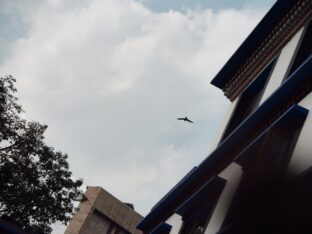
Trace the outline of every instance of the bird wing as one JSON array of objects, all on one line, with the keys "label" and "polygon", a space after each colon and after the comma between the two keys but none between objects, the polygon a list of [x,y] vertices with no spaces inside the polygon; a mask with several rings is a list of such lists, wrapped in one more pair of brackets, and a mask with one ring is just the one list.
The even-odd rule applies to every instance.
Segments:
[{"label": "bird wing", "polygon": [[189,123],[194,123],[194,122],[190,120],[187,118],[186,117],[186,121],[191,122]]},{"label": "bird wing", "polygon": [[184,118],[177,118],[177,120],[184,120]]}]

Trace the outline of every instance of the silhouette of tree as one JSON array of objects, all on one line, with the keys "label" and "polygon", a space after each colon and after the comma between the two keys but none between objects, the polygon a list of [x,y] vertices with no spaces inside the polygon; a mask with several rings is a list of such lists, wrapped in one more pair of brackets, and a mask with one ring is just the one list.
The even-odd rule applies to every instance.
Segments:
[{"label": "silhouette of tree", "polygon": [[82,192],[79,188],[82,184],[82,180],[76,180],[72,178],[72,174],[69,170],[69,166],[67,160],[68,155],[61,152],[57,152],[51,147],[44,142],[44,133],[48,125],[43,125],[37,122],[29,122],[21,117],[22,107],[14,95],[17,90],[14,85],[16,81],[12,76],[0,77],[0,216],[3,218],[13,220],[18,223],[24,229],[30,229],[36,233],[50,233],[52,230],[50,226],[54,222],[59,221],[65,224],[69,221],[73,211],[73,201],[77,201],[81,198]]}]

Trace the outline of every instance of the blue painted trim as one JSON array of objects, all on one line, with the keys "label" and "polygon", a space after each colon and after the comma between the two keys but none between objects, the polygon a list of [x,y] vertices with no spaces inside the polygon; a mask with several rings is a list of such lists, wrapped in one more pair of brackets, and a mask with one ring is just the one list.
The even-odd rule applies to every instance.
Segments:
[{"label": "blue painted trim", "polygon": [[151,234],[168,234],[171,230],[172,226],[166,223],[163,222],[161,223],[154,229],[149,233]]},{"label": "blue painted trim", "polygon": [[264,17],[251,33],[241,45],[211,82],[212,84],[221,89],[222,89],[229,79],[231,79],[235,72],[239,69],[242,64],[242,61],[246,61],[256,49],[260,44],[267,36],[286,13],[296,2],[296,0],[278,0],[273,6]]},{"label": "blue painted trim", "polygon": [[181,205],[177,208],[176,213],[180,215],[184,218],[190,214],[194,213],[201,208],[209,203],[215,203],[216,198],[218,198],[222,191],[227,181],[217,176],[214,176],[206,183],[194,194]]},{"label": "blue painted trim", "polygon": [[184,196],[189,188],[193,185],[200,182],[200,178],[204,175],[207,175],[213,172],[215,167],[219,164],[229,160],[229,156],[231,151],[241,139],[247,136],[253,128],[257,126],[259,122],[265,118],[269,114],[278,109],[279,106],[301,86],[307,81],[312,81],[312,54],[288,79],[288,80],[281,85],[266,101],[244,120],[204,161],[184,179],[182,183],[169,193],[167,194],[165,199],[155,207],[141,222],[137,227],[141,230],[144,230],[158,220],[161,220],[162,216],[170,205],[178,199]]},{"label": "blue painted trim", "polygon": [[165,200],[166,200],[169,195],[174,191],[175,191],[177,187],[178,187],[182,184],[183,184],[186,179],[187,179],[190,174],[194,172],[197,168],[196,166],[192,168],[191,171],[190,171],[175,185],[161,200],[155,204],[153,208],[151,209],[152,211],[160,204]]},{"label": "blue painted trim", "polygon": [[291,107],[279,118],[268,128],[263,132],[244,149],[234,160],[235,162],[244,167],[253,161],[252,157],[257,154],[251,153],[253,150],[257,151],[257,145],[262,142],[263,138],[263,136],[273,129],[277,129],[281,131],[282,131],[288,128],[289,124],[289,123],[293,123],[297,121],[299,119],[303,119],[305,120],[309,112],[309,110],[296,104]]}]

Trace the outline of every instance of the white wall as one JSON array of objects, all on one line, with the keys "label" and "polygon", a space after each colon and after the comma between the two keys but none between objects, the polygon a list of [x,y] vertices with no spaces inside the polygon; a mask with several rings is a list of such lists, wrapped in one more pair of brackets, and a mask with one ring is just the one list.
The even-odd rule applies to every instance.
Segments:
[{"label": "white wall", "polygon": [[178,234],[181,228],[183,223],[182,218],[181,216],[177,214],[173,214],[171,217],[166,220],[166,223],[172,226],[172,228],[170,232],[170,234]]},{"label": "white wall", "polygon": [[235,163],[231,163],[228,167],[223,170],[218,176],[226,180],[227,180],[226,184],[219,199],[215,209],[210,220],[206,229],[205,234],[214,234],[218,232],[221,227],[233,198],[238,187],[243,173],[241,166]]},{"label": "white wall", "polygon": [[220,130],[219,130],[217,135],[214,140],[211,147],[211,151],[213,151],[218,145],[223,135],[224,131],[225,131],[229,121],[230,121],[232,114],[235,109],[237,103],[239,99],[239,97],[237,97],[230,105],[227,111],[222,124]]},{"label": "white wall", "polygon": [[301,30],[296,33],[296,34],[288,43],[282,50],[279,56],[276,64],[270,78],[269,79],[268,83],[261,100],[260,104],[268,98],[281,84],[288,70],[290,64],[294,55],[302,34],[303,30],[303,27]]},{"label": "white wall", "polygon": [[310,111],[306,119],[303,127],[299,137],[293,154],[289,164],[288,169],[289,170],[296,175],[300,174],[301,173],[307,169],[312,166],[312,93],[309,94],[298,104],[306,108]]}]

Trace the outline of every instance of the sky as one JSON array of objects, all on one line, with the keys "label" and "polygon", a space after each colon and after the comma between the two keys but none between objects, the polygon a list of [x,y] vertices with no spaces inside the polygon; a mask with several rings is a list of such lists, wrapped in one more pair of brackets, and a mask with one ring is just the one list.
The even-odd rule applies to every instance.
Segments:
[{"label": "sky", "polygon": [[[208,156],[215,136],[220,128],[229,103],[220,90],[209,83],[273,4],[274,0],[210,0],[171,0],[30,0],[26,1],[10,0],[0,0],[0,76],[12,74],[17,80],[18,96],[25,111],[25,118],[47,124],[46,142],[57,150],[68,153],[70,168],[75,178],[82,178],[85,186],[101,186],[124,202],[133,203],[137,211],[143,215],[147,214],[154,204],[190,170]],[[187,115],[195,124],[186,123],[175,119]],[[55,225],[54,233],[63,233],[65,226]]]}]

